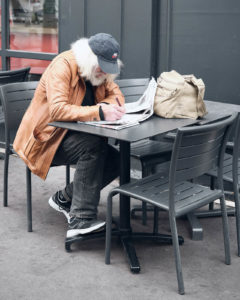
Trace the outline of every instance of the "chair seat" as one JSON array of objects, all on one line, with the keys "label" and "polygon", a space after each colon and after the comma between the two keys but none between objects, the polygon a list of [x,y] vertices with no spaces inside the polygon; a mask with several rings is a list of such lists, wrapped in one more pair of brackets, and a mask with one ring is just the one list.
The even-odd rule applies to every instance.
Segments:
[{"label": "chair seat", "polygon": [[[233,156],[229,154],[225,154],[224,156],[223,169],[223,180],[224,180],[231,183],[233,182],[232,165]],[[214,169],[210,171],[206,174],[215,177],[217,177],[217,171],[218,170]],[[240,175],[240,157],[238,160],[238,175]],[[238,176],[238,183],[240,183],[240,176]]]},{"label": "chair seat", "polygon": [[176,131],[171,131],[169,132],[165,135],[165,139],[174,141],[176,137]]},{"label": "chair seat", "polygon": [[[165,210],[169,210],[169,181],[163,173],[159,173],[149,176],[129,184],[122,185],[122,186],[114,189],[114,191],[118,192],[151,204],[156,206]],[[223,195],[222,190],[212,190],[208,187],[186,181],[176,184],[175,191],[175,210],[176,218],[187,213],[204,205],[204,201],[206,205],[207,204],[217,199]]]},{"label": "chair seat", "polygon": [[[131,156],[141,160],[149,160],[159,158],[160,161],[161,159],[161,155],[164,155],[172,152],[173,143],[169,142],[156,141],[152,140],[141,140],[143,141],[136,142],[131,145]],[[163,160],[166,161],[166,159]]]}]

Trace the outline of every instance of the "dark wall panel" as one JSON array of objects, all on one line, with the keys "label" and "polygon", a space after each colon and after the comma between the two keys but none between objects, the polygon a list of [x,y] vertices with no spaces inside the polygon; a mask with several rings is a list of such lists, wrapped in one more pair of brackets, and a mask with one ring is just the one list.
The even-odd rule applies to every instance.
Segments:
[{"label": "dark wall panel", "polygon": [[110,33],[120,42],[121,36],[121,1],[117,0],[87,0],[86,5],[86,20],[85,27],[86,25],[85,32],[88,37],[94,34],[101,32]]},{"label": "dark wall panel", "polygon": [[88,37],[99,32],[106,32],[111,34],[119,41],[121,48],[121,52],[120,57],[124,63],[124,67],[121,76],[125,78],[138,77],[149,77],[150,73],[151,41],[151,0],[71,0],[67,1],[60,1],[60,52],[69,48],[71,43],[78,38],[84,36]]},{"label": "dark wall panel", "polygon": [[70,49],[70,44],[77,39],[84,36],[84,14],[85,16],[84,7],[85,0],[74,0],[62,1],[60,0],[59,3],[59,52]]},{"label": "dark wall panel", "polygon": [[175,69],[182,73],[186,74],[193,73],[203,79],[206,85],[206,98],[221,101],[235,103],[240,103],[240,89],[239,80],[240,58],[240,1],[236,0],[218,0],[214,1],[182,0],[183,1],[173,0],[171,19],[170,54],[170,69]]},{"label": "dark wall panel", "polygon": [[[124,66],[120,78],[149,77],[153,69],[156,76],[164,71],[175,69],[183,74],[192,73],[203,79],[206,85],[206,98],[210,99],[235,103],[240,103],[240,87],[239,83],[240,55],[240,0],[160,0],[114,0],[60,0],[60,51],[69,49],[70,43],[82,36],[90,36],[98,32],[110,32],[121,44],[121,56]],[[153,2],[158,11],[152,10]],[[157,59],[151,65],[151,59]],[[156,25],[155,30],[152,24]],[[156,45],[152,43],[156,40]]]},{"label": "dark wall panel", "polygon": [[151,1],[145,0],[123,0],[122,31],[122,58],[124,65],[122,76],[125,78],[131,78],[150,77],[150,68],[151,46],[151,14],[152,10]]}]

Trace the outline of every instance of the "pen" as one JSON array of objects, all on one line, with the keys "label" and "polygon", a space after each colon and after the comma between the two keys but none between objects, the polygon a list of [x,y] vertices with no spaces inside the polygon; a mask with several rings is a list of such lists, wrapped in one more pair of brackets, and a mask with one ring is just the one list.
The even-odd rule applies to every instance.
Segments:
[{"label": "pen", "polygon": [[121,106],[121,104],[117,96],[115,99],[118,105]]}]

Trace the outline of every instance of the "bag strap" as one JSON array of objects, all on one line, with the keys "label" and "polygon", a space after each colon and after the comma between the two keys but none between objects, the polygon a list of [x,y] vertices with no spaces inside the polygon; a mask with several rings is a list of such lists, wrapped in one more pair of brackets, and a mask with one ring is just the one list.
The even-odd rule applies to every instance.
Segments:
[{"label": "bag strap", "polygon": [[198,79],[192,74],[190,75],[185,75],[183,76],[187,82],[193,84],[197,89],[197,110],[198,114],[203,116],[204,115],[207,113],[206,108],[204,101],[205,85],[202,79]]}]

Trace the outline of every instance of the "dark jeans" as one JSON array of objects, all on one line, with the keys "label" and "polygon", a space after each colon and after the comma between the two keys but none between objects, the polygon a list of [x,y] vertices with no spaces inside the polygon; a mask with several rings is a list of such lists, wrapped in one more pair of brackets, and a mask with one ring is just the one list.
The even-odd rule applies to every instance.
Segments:
[{"label": "dark jeans", "polygon": [[73,181],[63,189],[63,194],[68,196],[72,201],[70,213],[70,216],[76,216],[82,218],[96,218],[97,214],[97,209],[99,202],[101,189],[107,185],[119,175],[119,155],[118,151],[108,144],[105,138],[80,132],[68,131],[57,151],[54,158],[52,165],[61,165],[72,164],[76,165],[76,168]]}]

